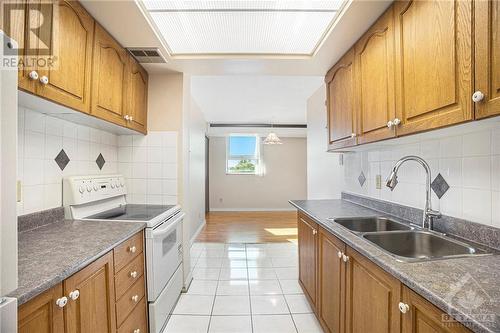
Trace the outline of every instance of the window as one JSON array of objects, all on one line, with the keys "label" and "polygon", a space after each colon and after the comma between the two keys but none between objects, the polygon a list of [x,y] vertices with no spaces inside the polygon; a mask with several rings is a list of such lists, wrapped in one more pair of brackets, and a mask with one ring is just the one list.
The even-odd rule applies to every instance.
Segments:
[{"label": "window", "polygon": [[261,161],[259,144],[260,144],[259,136],[253,135],[230,135],[227,140],[226,169],[226,174],[250,174],[254,175],[259,173]]}]

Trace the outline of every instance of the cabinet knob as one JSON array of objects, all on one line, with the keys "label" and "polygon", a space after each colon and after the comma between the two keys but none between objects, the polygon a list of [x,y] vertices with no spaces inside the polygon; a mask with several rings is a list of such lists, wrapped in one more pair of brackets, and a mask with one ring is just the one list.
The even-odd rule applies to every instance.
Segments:
[{"label": "cabinet knob", "polygon": [[387,122],[387,126],[388,128],[392,128],[394,126],[394,122],[391,120]]},{"label": "cabinet knob", "polygon": [[44,76],[40,77],[39,81],[44,85],[47,85],[49,82],[49,78],[47,76]]},{"label": "cabinet knob", "polygon": [[138,302],[139,298],[139,296],[137,295],[135,295],[131,297],[131,300],[136,303]]},{"label": "cabinet knob", "polygon": [[130,277],[135,278],[137,277],[137,271],[134,271],[130,272]]},{"label": "cabinet knob", "polygon": [[472,98],[473,102],[478,103],[476,102],[481,102],[484,98],[485,97],[484,93],[481,92],[481,91],[477,91],[473,93]]},{"label": "cabinet knob", "polygon": [[408,312],[410,308],[409,309],[409,305],[402,302],[400,302],[398,306],[400,311],[400,312],[404,314]]},{"label": "cabinet knob", "polygon": [[338,254],[338,258],[342,258],[342,252],[340,251],[338,251],[337,256]]},{"label": "cabinet knob", "polygon": [[134,253],[136,252],[136,246],[133,246],[129,247],[129,252]]},{"label": "cabinet knob", "polygon": [[32,80],[38,80],[39,76],[37,72],[35,71],[31,71],[28,76],[30,76],[28,77]]},{"label": "cabinet knob", "polygon": [[140,329],[134,329],[133,333],[140,333]]},{"label": "cabinet knob", "polygon": [[398,126],[401,122],[402,121],[398,118],[395,118],[393,121],[394,126]]},{"label": "cabinet knob", "polygon": [[356,133],[352,133],[351,136],[351,138],[355,138],[357,136]]},{"label": "cabinet knob", "polygon": [[315,235],[317,234],[317,230],[315,229],[314,228],[312,232],[314,236]]},{"label": "cabinet knob", "polygon": [[125,115],[124,118],[124,119],[128,121],[130,119],[129,115]]},{"label": "cabinet knob", "polygon": [[56,300],[56,305],[61,308],[64,308],[62,307],[66,306],[67,302],[68,302],[68,298],[64,296],[65,297],[62,297]]},{"label": "cabinet knob", "polygon": [[77,300],[79,298],[80,294],[79,290],[75,290],[69,293],[69,297],[73,300]]},{"label": "cabinet knob", "polygon": [[349,257],[344,254],[342,254],[342,258],[345,263],[347,263],[349,261]]},{"label": "cabinet knob", "polygon": [[133,116],[129,116],[129,120],[132,121],[133,121]]}]

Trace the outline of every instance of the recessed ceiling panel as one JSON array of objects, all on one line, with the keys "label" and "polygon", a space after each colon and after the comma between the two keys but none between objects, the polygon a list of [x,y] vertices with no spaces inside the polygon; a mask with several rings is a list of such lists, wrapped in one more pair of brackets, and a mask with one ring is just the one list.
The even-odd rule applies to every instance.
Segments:
[{"label": "recessed ceiling panel", "polygon": [[156,28],[170,48],[172,55],[277,55],[312,55],[337,17],[343,1],[229,1],[143,1]]}]

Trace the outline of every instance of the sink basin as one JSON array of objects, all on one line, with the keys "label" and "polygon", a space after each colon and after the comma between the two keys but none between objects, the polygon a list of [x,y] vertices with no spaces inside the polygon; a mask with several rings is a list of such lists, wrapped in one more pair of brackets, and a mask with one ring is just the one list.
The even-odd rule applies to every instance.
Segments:
[{"label": "sink basin", "polygon": [[394,255],[403,261],[418,261],[468,256],[486,253],[467,244],[432,232],[420,230],[413,230],[411,231],[384,232],[378,233],[365,234],[362,236],[384,250]]},{"label": "sink basin", "polygon": [[408,225],[391,220],[386,218],[378,217],[363,217],[361,218],[344,218],[334,219],[334,222],[341,225],[350,230],[356,233],[378,232],[385,231],[409,230],[413,229]]}]

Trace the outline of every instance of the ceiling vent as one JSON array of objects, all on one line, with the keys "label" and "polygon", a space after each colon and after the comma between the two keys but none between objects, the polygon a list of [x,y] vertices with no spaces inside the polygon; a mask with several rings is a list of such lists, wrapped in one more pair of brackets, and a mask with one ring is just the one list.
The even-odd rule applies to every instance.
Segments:
[{"label": "ceiling vent", "polygon": [[139,63],[167,63],[166,59],[163,56],[157,48],[126,48]]}]

